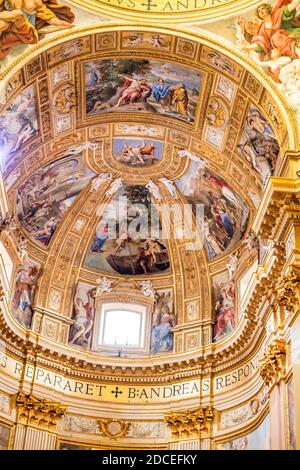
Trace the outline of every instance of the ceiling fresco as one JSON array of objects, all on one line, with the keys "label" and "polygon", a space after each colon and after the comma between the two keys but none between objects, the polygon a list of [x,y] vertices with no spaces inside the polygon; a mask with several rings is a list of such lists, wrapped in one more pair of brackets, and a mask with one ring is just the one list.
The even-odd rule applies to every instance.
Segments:
[{"label": "ceiling fresco", "polygon": [[128,113],[141,111],[170,116],[190,122],[194,122],[201,84],[201,74],[176,64],[144,60],[109,60],[88,62],[85,66],[86,106],[86,112],[87,116],[118,111]]},{"label": "ceiling fresco", "polygon": [[[214,23],[208,23],[200,26],[222,39],[226,45],[232,47],[270,78],[278,90],[283,93],[288,106],[295,112],[299,124],[300,120],[299,106],[300,94],[298,86],[300,65],[300,51],[298,42],[300,2],[292,0],[271,0],[265,3],[259,2],[254,6],[238,13],[233,16],[231,15]],[[185,27],[197,30],[198,26],[194,23]]]},{"label": "ceiling fresco", "polygon": [[[237,324],[235,275],[229,276],[228,265],[243,250],[266,183],[282,163],[283,152],[289,145],[291,132],[284,124],[284,112],[277,107],[275,97],[240,63],[211,45],[168,32],[112,27],[94,33],[89,31],[74,38],[67,36],[64,43],[49,44],[44,51],[29,58],[25,66],[12,73],[2,96],[0,124],[1,168],[9,206],[20,234],[28,243],[28,257],[20,266],[13,296],[13,316],[20,325],[81,354],[102,354],[95,344],[99,292],[111,301],[117,294],[125,302],[143,301],[152,305],[146,356],[177,354],[222,340],[234,332]],[[168,219],[164,210],[166,205],[187,208],[190,215],[188,227],[183,228],[174,215]],[[197,227],[196,208],[200,204],[204,211],[203,225]],[[150,208],[156,222],[157,233],[150,232]],[[118,209],[123,213],[117,225],[112,227]],[[136,227],[137,233],[130,233],[128,223]],[[121,204],[125,195],[129,203],[126,208]],[[26,292],[22,279],[31,285]],[[164,228],[169,228],[169,237],[165,236]],[[62,23],[61,28],[72,30]]]}]

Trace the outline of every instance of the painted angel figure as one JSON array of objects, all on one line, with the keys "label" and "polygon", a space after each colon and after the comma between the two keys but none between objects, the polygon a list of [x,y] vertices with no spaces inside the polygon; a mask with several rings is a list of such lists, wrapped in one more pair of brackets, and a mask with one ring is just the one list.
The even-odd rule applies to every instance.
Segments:
[{"label": "painted angel figure", "polygon": [[257,20],[253,21],[248,21],[242,17],[237,17],[235,23],[237,30],[237,43],[240,48],[249,55],[253,57],[255,53],[259,61],[276,61],[278,66],[270,67],[268,73],[275,81],[280,82],[279,77],[280,69],[288,63],[288,59],[292,60],[300,57],[300,47],[298,46],[297,37],[300,31],[300,23],[297,10],[300,4],[300,0],[278,0],[274,7],[268,3],[264,3],[256,9]]},{"label": "painted angel figure", "polygon": [[107,173],[102,173],[97,176],[99,177],[94,178],[91,185],[90,192],[94,192],[98,190],[103,184],[103,183],[107,181],[112,180],[112,175]]},{"label": "painted angel figure", "polygon": [[158,186],[151,180],[149,180],[145,187],[150,191],[151,195],[152,195],[158,200],[156,201],[161,201],[162,197]]},{"label": "painted angel figure", "polygon": [[106,191],[106,197],[109,197],[115,194],[119,189],[123,187],[123,181],[121,177],[118,178],[112,182],[110,187],[109,190]]},{"label": "painted angel figure", "polygon": [[139,284],[141,287],[142,294],[146,297],[148,297],[155,300],[157,295],[156,296],[156,292],[154,289],[151,281],[149,280],[145,281],[140,281]]},{"label": "painted angel figure", "polygon": [[114,280],[111,280],[105,277],[101,277],[96,280],[97,284],[97,288],[96,295],[100,295],[105,292],[111,292],[113,287],[112,287],[115,282]]},{"label": "painted angel figure", "polygon": [[173,181],[170,180],[164,177],[162,178],[160,178],[159,181],[161,181],[164,185],[170,194],[173,198],[174,199],[178,199],[178,196],[175,185],[174,185]]}]

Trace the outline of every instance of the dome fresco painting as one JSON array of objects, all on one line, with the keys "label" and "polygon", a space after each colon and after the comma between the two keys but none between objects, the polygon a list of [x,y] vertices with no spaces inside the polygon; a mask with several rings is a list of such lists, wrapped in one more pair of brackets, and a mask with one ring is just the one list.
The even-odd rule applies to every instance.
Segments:
[{"label": "dome fresco painting", "polygon": [[[0,449],[88,450],[93,449],[227,450],[298,449],[298,389],[293,359],[298,347],[299,281],[298,254],[299,182],[298,29],[300,25],[300,2],[296,0],[211,2],[71,0],[0,1],[0,290]],[[54,420],[44,420],[47,409]]]}]

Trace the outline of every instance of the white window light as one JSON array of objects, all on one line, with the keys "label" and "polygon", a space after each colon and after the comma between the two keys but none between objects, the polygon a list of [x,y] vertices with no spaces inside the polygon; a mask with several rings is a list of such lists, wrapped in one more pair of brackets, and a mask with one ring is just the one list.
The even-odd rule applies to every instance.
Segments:
[{"label": "white window light", "polygon": [[148,354],[150,333],[147,326],[148,322],[147,317],[147,306],[140,304],[131,304],[112,302],[106,302],[99,305],[99,309],[96,314],[94,335],[93,342],[93,349],[109,353],[117,353],[121,351],[136,354]]}]

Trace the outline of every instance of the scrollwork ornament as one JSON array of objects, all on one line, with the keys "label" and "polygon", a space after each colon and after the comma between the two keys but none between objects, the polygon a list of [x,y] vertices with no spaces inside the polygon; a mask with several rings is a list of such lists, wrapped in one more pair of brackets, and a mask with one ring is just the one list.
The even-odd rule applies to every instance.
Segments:
[{"label": "scrollwork ornament", "polygon": [[99,419],[98,422],[100,429],[105,436],[108,437],[116,439],[119,438],[126,437],[128,433],[130,427],[130,423],[122,420],[110,419]]}]

